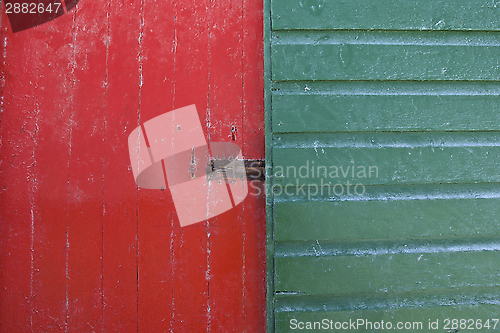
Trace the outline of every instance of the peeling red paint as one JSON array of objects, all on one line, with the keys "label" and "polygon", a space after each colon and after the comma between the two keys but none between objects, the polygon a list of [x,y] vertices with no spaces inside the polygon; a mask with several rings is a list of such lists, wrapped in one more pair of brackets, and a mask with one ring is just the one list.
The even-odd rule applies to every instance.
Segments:
[{"label": "peeling red paint", "polygon": [[234,209],[197,225],[180,228],[169,191],[139,189],[134,182],[128,154],[127,139],[130,131],[146,120],[179,107],[196,103],[208,142],[233,142],[241,147],[245,159],[262,159],[264,155],[263,110],[262,1],[246,0],[239,2],[205,0],[165,2],[150,1],[108,2],[83,0],[70,12],[53,21],[13,34],[2,5],[0,69],[2,80],[0,145],[0,330],[7,332],[41,331],[200,332],[265,332],[265,196],[250,196]]}]

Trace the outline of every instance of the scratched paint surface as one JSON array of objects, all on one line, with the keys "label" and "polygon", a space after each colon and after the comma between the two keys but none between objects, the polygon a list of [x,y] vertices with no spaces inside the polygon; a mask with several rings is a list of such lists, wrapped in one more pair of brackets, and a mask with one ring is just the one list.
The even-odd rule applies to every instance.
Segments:
[{"label": "scratched paint surface", "polygon": [[148,0],[111,2],[81,0],[73,11],[48,23],[13,34],[2,6],[1,27],[1,56],[2,89],[0,137],[0,332],[55,331],[90,332],[264,332],[266,327],[265,282],[265,207],[263,195],[251,195],[234,209],[204,222],[181,228],[168,190],[162,191],[138,189],[134,182],[128,154],[127,140],[129,132],[145,121],[177,108],[196,103],[208,142],[234,142],[240,146],[246,159],[262,159],[264,154],[262,22],[262,2],[253,0],[231,1],[209,0],[162,2]]},{"label": "scratched paint surface", "polygon": [[482,326],[498,321],[500,289],[500,196],[499,185],[500,138],[499,134],[500,42],[499,7],[496,1],[419,1],[265,0],[266,165],[270,167],[268,178],[268,332],[289,332],[315,325],[310,331],[319,332],[318,326],[337,332],[351,329],[366,332],[384,332],[404,327],[413,332],[433,332],[430,322],[439,321],[437,329],[449,332],[485,332],[494,327]]}]

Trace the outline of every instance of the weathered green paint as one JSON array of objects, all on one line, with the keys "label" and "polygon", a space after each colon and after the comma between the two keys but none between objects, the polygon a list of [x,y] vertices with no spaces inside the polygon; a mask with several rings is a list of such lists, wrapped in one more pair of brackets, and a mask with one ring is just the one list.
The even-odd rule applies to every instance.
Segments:
[{"label": "weathered green paint", "polygon": [[365,195],[359,198],[355,196],[346,196],[329,198],[325,189],[324,195],[311,195],[312,200],[308,200],[307,193],[302,197],[294,197],[278,196],[274,206],[274,241],[327,240],[345,240],[420,237],[442,237],[500,234],[500,191],[479,186],[470,187],[449,185],[434,188],[410,186],[403,189],[399,186],[389,189],[385,187],[367,187]]},{"label": "weathered green paint", "polygon": [[500,130],[500,113],[497,109],[500,97],[500,82],[454,82],[438,83],[430,81],[424,82],[408,82],[400,81],[391,83],[363,81],[347,82],[343,81],[329,82],[319,82],[273,84],[276,90],[272,92],[273,107],[272,129],[274,133],[307,132],[424,131],[475,131]]},{"label": "weathered green paint", "polygon": [[500,30],[500,4],[494,0],[464,1],[440,1],[432,0],[410,1],[388,0],[272,0],[272,26],[274,30],[290,29],[307,29],[316,30],[339,29],[385,30]]},{"label": "weathered green paint", "polygon": [[[407,324],[410,329],[400,331],[407,332],[493,332],[494,322],[489,321],[490,329],[479,329],[475,327],[481,327],[492,314],[500,312],[500,306],[494,303],[496,298],[479,298],[477,304],[461,303],[456,301],[464,295],[459,295],[454,299],[450,299],[446,306],[433,305],[426,307],[419,306],[423,303],[429,303],[430,297],[422,297],[416,301],[410,300],[409,302],[413,307],[400,307],[398,302],[391,303],[384,299],[376,300],[373,305],[374,309],[367,307],[365,302],[356,310],[343,310],[327,311],[314,305],[310,306],[309,302],[298,301],[300,310],[304,307],[318,309],[314,311],[282,311],[277,311],[275,332],[289,332],[300,331],[290,329],[290,321],[294,319],[305,324],[310,321],[314,326],[314,322],[332,321],[334,329],[324,330],[302,330],[306,332],[341,332],[345,331],[364,332],[389,332],[396,331],[398,323],[402,323],[402,327]],[[445,330],[445,319],[470,319],[474,318],[473,322],[467,322],[465,330]],[[370,329],[374,324],[383,322],[392,324],[392,330]],[[347,329],[335,330],[335,323],[344,324]],[[430,321],[434,325],[437,319],[438,330],[429,329]],[[349,322],[350,318],[354,323],[358,320],[364,320],[359,322],[360,326],[348,327],[355,324]],[[490,302],[490,305],[478,305],[480,302]],[[483,296],[482,292],[475,295],[466,295],[471,297],[476,296]],[[324,303],[323,299],[312,303]],[[450,323],[447,328],[452,328]],[[496,324],[497,330],[500,324]],[[343,300],[335,300],[340,302]]]},{"label": "weathered green paint", "polygon": [[469,183],[500,182],[500,136],[498,132],[484,133],[460,132],[444,133],[430,133],[423,135],[419,133],[385,133],[369,133],[279,134],[274,137],[274,181],[282,186],[303,184],[320,186],[351,183],[369,185],[423,184],[432,183]]},{"label": "weathered green paint", "polygon": [[[439,330],[444,331],[445,318],[491,320],[500,316],[500,92],[500,5],[493,1],[405,1],[265,0],[266,130],[268,261],[268,332],[291,332],[290,320],[309,322],[356,320],[422,322],[424,327],[408,331],[430,332],[429,321],[439,320]],[[456,332],[490,331],[466,326]],[[365,328],[359,331],[385,331]]]},{"label": "weathered green paint", "polygon": [[478,80],[491,81],[500,79],[500,32],[388,32],[384,31],[368,32],[352,32],[348,31],[338,32],[327,31],[309,32],[274,32],[272,48],[272,79],[277,81],[292,80],[453,80]]},{"label": "weathered green paint", "polygon": [[451,288],[457,288],[469,286],[486,287],[494,287],[499,284],[498,255],[499,245],[495,246],[491,251],[471,252],[431,253],[436,250],[431,248],[424,252],[420,248],[414,253],[378,254],[373,255],[361,254],[323,256],[319,241],[315,248],[319,256],[310,256],[275,258],[275,289],[284,292],[302,293],[308,295],[320,295],[331,294],[340,295],[360,293],[395,292]]}]

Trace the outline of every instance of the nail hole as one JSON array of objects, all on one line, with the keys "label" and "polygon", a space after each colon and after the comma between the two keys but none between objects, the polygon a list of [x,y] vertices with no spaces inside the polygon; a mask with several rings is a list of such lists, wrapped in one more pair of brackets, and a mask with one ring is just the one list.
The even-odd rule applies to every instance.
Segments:
[{"label": "nail hole", "polygon": [[236,141],[237,127],[233,125],[232,127],[231,125],[231,133],[232,141]]}]

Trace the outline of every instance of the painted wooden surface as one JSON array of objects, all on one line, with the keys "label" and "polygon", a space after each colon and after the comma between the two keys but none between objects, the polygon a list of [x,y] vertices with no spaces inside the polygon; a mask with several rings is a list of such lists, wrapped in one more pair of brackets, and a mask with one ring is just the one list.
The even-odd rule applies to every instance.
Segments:
[{"label": "painted wooden surface", "polygon": [[377,0],[367,2],[363,0],[276,0],[271,3],[271,15],[273,30],[318,30],[341,29],[378,30],[491,30],[500,31],[500,24],[497,19],[500,6],[496,1],[482,0],[468,2],[423,0],[419,1]]},{"label": "painted wooden surface", "polygon": [[350,80],[392,81],[396,80],[435,81],[498,81],[500,74],[498,58],[500,51],[500,35],[495,32],[379,31],[373,32],[341,31],[337,32],[325,31],[305,32],[301,31],[283,32],[279,31],[274,34],[272,49],[273,81]]},{"label": "painted wooden surface", "polygon": [[51,22],[13,34],[4,11],[1,17],[2,52],[1,56],[2,88],[0,138],[0,331],[5,332],[98,332],[265,332],[265,217],[264,194],[250,196],[238,207],[210,220],[184,228],[180,227],[169,191],[144,190],[135,186],[128,155],[127,138],[131,131],[144,121],[179,107],[196,104],[208,140],[232,142],[239,144],[246,159],[262,159],[264,154],[262,23],[262,2],[251,0],[217,2],[209,0],[162,2],[148,0],[110,2],[82,0],[74,10]]},{"label": "painted wooden surface", "polygon": [[[304,83],[277,83],[273,92],[273,114],[272,125],[275,133],[310,132],[356,132],[375,131],[380,132],[389,131],[457,131],[466,130],[475,131],[496,130],[500,129],[500,114],[495,110],[500,92],[500,85],[496,82],[447,82],[446,84],[430,82],[408,82],[404,81],[390,82],[337,82],[310,82]],[[470,117],[470,112],[474,112],[475,117]]]},{"label": "painted wooden surface", "polygon": [[[352,321],[387,322],[409,324],[421,322],[423,327],[404,327],[413,332],[431,332],[430,322],[440,321],[440,330],[459,332],[487,331],[491,329],[480,325],[444,326],[444,319],[498,318],[500,235],[498,215],[500,143],[498,133],[500,100],[498,96],[500,44],[498,4],[488,1],[405,1],[267,0],[264,7],[265,19],[266,136],[268,244],[268,332],[289,332],[307,327],[307,322],[320,324],[308,331],[346,331],[355,328],[334,325]],[[380,327],[360,326],[362,332],[391,331]]]}]

